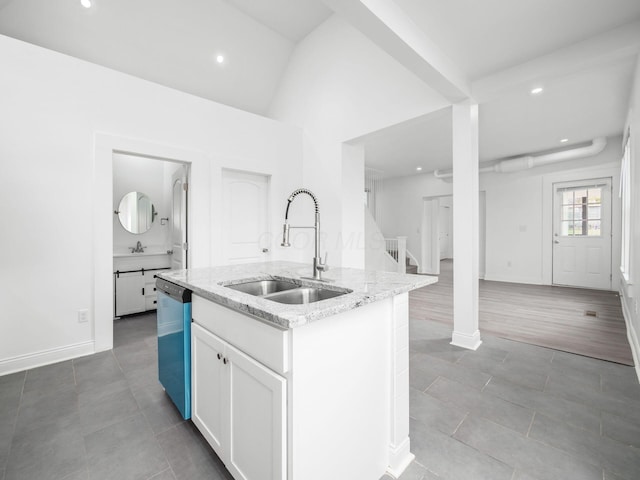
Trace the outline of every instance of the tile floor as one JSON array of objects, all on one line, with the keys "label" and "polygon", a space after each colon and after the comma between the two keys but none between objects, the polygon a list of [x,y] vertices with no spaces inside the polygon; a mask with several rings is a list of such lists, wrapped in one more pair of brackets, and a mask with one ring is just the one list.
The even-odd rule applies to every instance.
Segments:
[{"label": "tile floor", "polygon": [[[412,450],[417,458],[400,480],[462,479],[467,480],[572,480],[637,480],[640,476],[640,389],[633,368],[487,336],[477,353],[449,346],[449,326],[429,321],[411,321],[411,428]],[[142,315],[119,321],[114,331],[114,351],[0,377],[0,480],[83,479],[189,479],[230,480],[229,474],[191,422],[184,422],[157,383],[156,362],[155,315]]]}]

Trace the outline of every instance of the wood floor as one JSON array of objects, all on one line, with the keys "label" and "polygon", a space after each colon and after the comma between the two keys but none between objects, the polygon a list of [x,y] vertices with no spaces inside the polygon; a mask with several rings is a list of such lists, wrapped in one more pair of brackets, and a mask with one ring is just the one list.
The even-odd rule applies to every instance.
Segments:
[{"label": "wood floor", "polygon": [[[625,324],[618,294],[614,292],[550,286],[529,285],[487,281],[481,280],[479,292],[479,315],[480,331],[508,339],[628,365],[633,365],[632,353],[628,343]],[[415,319],[427,319],[453,325],[453,264],[451,260],[442,260],[439,283],[410,292],[410,318]],[[595,312],[595,316],[586,315],[587,311]]]}]

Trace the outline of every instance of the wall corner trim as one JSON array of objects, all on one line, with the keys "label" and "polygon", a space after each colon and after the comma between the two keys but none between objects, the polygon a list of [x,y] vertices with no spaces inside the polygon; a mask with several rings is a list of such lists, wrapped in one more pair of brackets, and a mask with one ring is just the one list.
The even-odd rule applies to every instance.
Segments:
[{"label": "wall corner trim", "polygon": [[631,349],[634,362],[634,366],[638,380],[640,381],[640,342],[637,333],[634,328],[633,325],[631,313],[628,308],[627,302],[627,298],[625,294],[624,289],[620,289],[620,296],[623,314],[625,321],[627,332],[627,336]]},{"label": "wall corner trim", "polygon": [[0,376],[22,371],[42,366],[89,355],[95,353],[94,340],[61,347],[0,360]]}]

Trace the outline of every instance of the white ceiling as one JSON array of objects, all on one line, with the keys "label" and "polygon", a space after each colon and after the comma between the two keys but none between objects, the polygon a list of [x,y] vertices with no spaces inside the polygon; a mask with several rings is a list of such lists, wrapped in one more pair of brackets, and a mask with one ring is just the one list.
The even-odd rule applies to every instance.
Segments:
[{"label": "white ceiling", "polygon": [[[275,0],[265,1],[243,0],[94,0],[92,9],[84,9],[78,0],[0,0],[0,33],[221,103],[259,114],[266,113],[296,42],[328,17],[332,13],[316,0]],[[225,56],[225,63],[221,65],[214,60],[219,53]]]},{"label": "white ceiling", "polygon": [[[640,36],[640,0],[562,0],[513,1],[493,0],[396,0],[411,17],[472,82],[472,89],[479,102],[479,139],[480,161],[488,161],[582,144],[597,137],[620,135],[624,127]],[[367,165],[390,177],[417,174],[416,167],[422,165],[424,172],[451,167],[451,117],[450,113],[425,116],[364,137]],[[540,96],[531,96],[530,89],[541,84],[545,90]],[[570,139],[565,145],[558,142],[563,138]],[[449,152],[448,163],[442,155]],[[624,49],[625,42],[633,46]]]},{"label": "white ceiling", "polygon": [[415,22],[471,80],[518,65],[571,44],[578,42],[640,18],[640,0],[428,0],[395,0]]},{"label": "white ceiling", "polygon": [[[558,148],[559,138],[570,138],[569,145],[582,143],[598,136],[620,134],[625,120],[636,49],[624,47],[621,42],[640,36],[640,8],[640,0],[394,0],[467,77],[480,104],[480,156],[483,161]],[[81,8],[79,0],[0,0],[0,34],[8,35],[243,110],[265,115],[295,45],[332,14],[320,0],[93,0],[93,9]],[[451,122],[449,109],[372,134],[364,139],[368,165],[393,176],[412,174],[419,165],[424,172],[451,165]],[[534,83],[544,83],[545,92],[536,98],[528,94]],[[226,61],[221,66],[214,61],[217,54],[224,54]],[[616,27],[627,28],[626,33],[614,34]],[[596,60],[584,61],[592,54]]]}]

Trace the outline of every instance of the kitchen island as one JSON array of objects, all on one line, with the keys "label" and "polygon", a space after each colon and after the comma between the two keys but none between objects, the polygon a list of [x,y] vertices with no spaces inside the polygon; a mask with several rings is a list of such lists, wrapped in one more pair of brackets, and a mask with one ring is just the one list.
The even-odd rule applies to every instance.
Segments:
[{"label": "kitchen island", "polygon": [[[408,313],[408,291],[436,282],[436,277],[409,275],[341,268],[328,271],[325,283],[305,278],[311,270],[308,265],[289,262],[263,263],[162,272],[159,277],[192,290],[192,420],[237,480],[317,480],[329,478],[349,480],[377,480],[386,472],[398,477],[413,459],[409,446]],[[289,292],[248,291],[245,286],[267,284],[286,288]],[[326,299],[299,304],[288,303],[315,299],[309,292]]]}]

